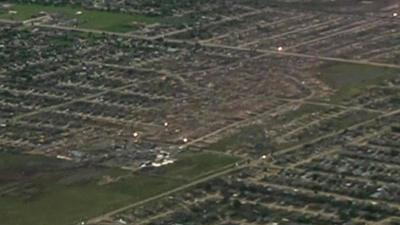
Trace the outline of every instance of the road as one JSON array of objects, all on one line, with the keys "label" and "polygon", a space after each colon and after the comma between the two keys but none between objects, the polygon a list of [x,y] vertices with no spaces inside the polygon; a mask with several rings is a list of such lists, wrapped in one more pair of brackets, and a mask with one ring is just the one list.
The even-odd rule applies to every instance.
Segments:
[{"label": "road", "polygon": [[129,205],[123,207],[112,211],[102,215],[98,217],[93,218],[87,221],[88,224],[95,224],[108,219],[117,214],[138,206],[142,205],[161,198],[166,197],[173,194],[184,190],[195,186],[199,184],[204,183],[213,179],[245,168],[248,165],[242,164],[241,165],[232,167],[219,172],[215,173],[203,178],[194,181],[171,190],[165,192],[146,199]]},{"label": "road", "polygon": [[[185,44],[196,45],[198,44],[204,47],[217,48],[233,50],[253,52],[257,53],[266,54],[306,58],[327,61],[336,62],[349,63],[374,66],[392,68],[400,69],[400,65],[385,63],[373,62],[365,60],[360,60],[340,58],[323,56],[283,51],[277,51],[262,49],[256,49],[237,46],[231,46],[219,44],[206,43],[202,42],[197,42],[184,40],[170,39],[164,39],[164,43],[179,44]],[[93,29],[83,28],[69,27],[54,25],[45,25],[41,24],[35,26],[43,28],[64,30],[71,31],[100,34],[130,38],[149,41],[155,41],[154,37],[150,37],[130,34],[128,33],[120,33],[114,32],[104,31]],[[3,22],[11,23],[15,23],[15,21],[3,20]]]},{"label": "road", "polygon": [[[265,160],[262,159],[251,160],[250,164],[242,164],[238,166],[230,168],[224,170],[210,175],[187,184],[179,187],[158,195],[152,197],[139,202],[137,202],[107,213],[98,217],[93,218],[88,220],[88,224],[95,224],[108,219],[117,214],[130,209],[147,203],[173,194],[195,186],[196,185],[209,181],[213,179],[242,169],[249,166],[258,166],[263,164]],[[324,135],[313,140],[307,143],[302,143],[279,151],[274,155],[286,154],[299,148],[305,144],[309,144],[317,142],[340,134],[346,129],[354,129],[372,122],[377,119],[381,119],[387,117],[400,113],[400,109],[398,109],[378,116],[372,119],[367,120],[356,124],[346,128]],[[336,149],[332,149],[327,152],[323,152],[312,157],[312,159],[320,157],[327,154],[331,154],[337,151]],[[298,163],[291,167],[291,168],[309,161],[311,159],[306,159],[306,161],[302,161]],[[208,138],[210,135],[206,136],[202,139]],[[347,199],[352,197],[345,196],[346,200]],[[233,127],[237,126],[234,123],[232,126]],[[331,195],[336,195],[331,193],[327,193]],[[222,129],[230,129],[230,127]],[[217,133],[222,131],[216,131]],[[342,196],[341,194],[336,196]],[[396,203],[395,205],[399,207]]]},{"label": "road", "polygon": [[[166,43],[200,45],[204,47],[261,53],[263,55],[277,55],[322,60],[327,61],[359,64],[400,69],[400,65],[366,61],[367,60],[357,60],[331,57],[305,54],[287,51],[290,49],[282,51],[277,51],[261,49],[254,49],[243,46],[232,46],[202,42],[197,42],[172,39],[165,39]],[[147,203],[173,194],[195,186],[197,185],[242,169],[250,165],[240,164],[240,165],[225,169],[179,187],[143,200],[112,211],[98,217],[93,218],[88,221],[89,224],[95,224],[101,221],[106,220],[115,215],[122,212]],[[155,40],[157,37],[151,37],[120,33],[103,31],[92,29],[67,27],[52,25],[35,25],[38,27],[50,29],[55,29],[81,32],[102,34],[151,41]],[[193,140],[181,147],[186,147],[219,135],[229,130],[236,129],[268,114],[273,110],[268,111],[247,119],[233,123],[225,127],[223,127],[197,139]],[[137,84],[129,84],[124,86],[108,90],[91,95],[69,101],[61,104],[48,107],[16,117],[11,122],[15,122],[25,117],[34,115],[41,112],[47,112],[69,104],[98,97],[112,91],[122,90]],[[304,143],[284,149],[274,155],[286,154],[296,150],[305,144],[311,144],[338,135],[346,129],[342,129],[319,137],[307,143]],[[361,126],[372,122],[378,118],[384,118],[395,114],[400,113],[400,109],[395,111],[387,112],[381,115],[346,128],[347,129],[355,129]],[[285,104],[276,109],[272,109],[278,111],[285,111],[290,104]],[[263,162],[261,159],[252,161],[251,165],[258,165]],[[0,20],[0,22],[13,23],[18,23],[14,21]],[[298,100],[301,104],[307,102],[306,98]],[[331,154],[334,150],[323,153],[326,154]],[[323,155],[317,155],[313,157],[319,157]],[[125,67],[127,70],[132,68]],[[124,66],[117,66],[121,68]],[[318,41],[322,39],[312,41]],[[181,77],[180,79],[184,81]]]},{"label": "road", "polygon": [[[360,60],[348,59],[332,57],[305,54],[301,53],[289,52],[283,51],[279,51],[256,49],[247,48],[231,46],[216,44],[206,43],[208,44],[201,44],[205,47],[215,48],[219,48],[233,50],[253,52],[265,54],[277,55],[304,58],[314,59],[318,60],[336,62],[349,63],[365,65],[383,67],[400,69],[400,65],[384,63],[375,62],[371,62],[366,60]],[[171,42],[175,43],[179,43],[182,41],[174,40],[168,40]]]}]

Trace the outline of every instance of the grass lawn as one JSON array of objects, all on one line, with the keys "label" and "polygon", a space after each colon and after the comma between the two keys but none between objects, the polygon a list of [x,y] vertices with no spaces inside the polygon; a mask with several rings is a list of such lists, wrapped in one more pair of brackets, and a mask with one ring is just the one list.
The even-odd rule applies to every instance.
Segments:
[{"label": "grass lawn", "polygon": [[[20,21],[29,19],[43,11],[50,13],[59,13],[70,19],[74,18],[79,20],[79,24],[78,27],[83,28],[97,29],[100,30],[116,32],[125,32],[132,31],[136,29],[133,22],[137,22],[149,24],[156,23],[168,23],[169,20],[172,23],[178,23],[182,20],[175,18],[170,18],[154,17],[122,13],[91,10],[86,10],[76,6],[57,6],[33,4],[13,4],[12,9],[18,12],[14,15],[7,14],[9,12],[0,12],[0,18],[7,19],[18,20]],[[77,10],[83,12],[81,15],[76,15]]]},{"label": "grass lawn", "polygon": [[[179,186],[178,182],[167,179],[144,176],[134,176],[109,185],[99,186],[95,182],[91,182],[80,184],[75,184],[67,186],[58,184],[53,179],[40,184],[44,187],[39,194],[31,199],[27,199],[19,196],[10,196],[0,197],[0,211],[2,212],[0,216],[2,223],[9,225],[55,225],[70,225],[75,224],[84,219],[99,215],[104,212],[138,201],[163,192]],[[105,175],[107,171],[102,171]]]},{"label": "grass lawn", "polygon": [[209,173],[234,163],[239,160],[237,157],[220,154],[208,153],[183,153],[177,162],[168,166],[152,171],[156,174],[163,176],[170,177],[187,180],[194,180],[199,178]]},{"label": "grass lawn", "polygon": [[385,80],[396,76],[400,76],[400,70],[398,69],[389,68],[365,65],[356,64],[348,63],[336,63],[323,67],[321,71],[323,73],[319,78],[332,88],[338,91],[336,93],[332,98],[332,101],[337,102],[353,97],[359,94],[369,85],[378,84]]},{"label": "grass lawn", "polygon": [[268,140],[265,135],[265,130],[268,130],[269,127],[290,122],[291,121],[302,116],[316,112],[327,110],[327,107],[317,105],[307,104],[303,104],[297,109],[286,113],[274,119],[263,124],[255,125],[251,125],[241,128],[239,131],[224,138],[211,145],[210,148],[216,151],[225,151],[242,149],[246,149],[255,151],[259,153],[265,153],[270,151],[271,147],[275,147],[274,146],[271,140]]},{"label": "grass lawn", "polygon": [[300,107],[295,110],[290,111],[278,117],[276,120],[272,121],[275,124],[281,124],[289,122],[293,120],[301,117],[305,115],[310,114],[317,112],[323,112],[329,110],[329,108],[325,106],[310,104],[302,104]]},{"label": "grass lawn", "polygon": [[[241,128],[238,132],[223,138],[220,140],[210,145],[209,148],[216,151],[221,151],[226,152],[232,150],[237,150],[241,148],[245,148],[249,149],[257,148],[256,145],[259,144],[264,145],[267,141],[265,137],[264,130],[261,125],[251,125],[246,127]],[[259,147],[263,148],[266,146],[261,146]],[[258,149],[262,151],[264,149]]]},{"label": "grass lawn", "polygon": [[[133,175],[128,172],[115,169],[87,167],[76,167],[72,164],[67,162],[38,156],[18,155],[0,153],[0,193],[5,192],[0,195],[0,218],[1,224],[14,225],[68,225],[75,224],[83,219],[92,217],[111,210],[152,196],[182,185],[179,181],[164,178],[154,177],[138,174]],[[121,180],[105,185],[97,184],[106,175],[114,177],[121,175],[126,175]],[[12,191],[6,192],[11,189],[5,187],[15,182],[19,182]]]},{"label": "grass lawn", "polygon": [[[235,162],[237,158],[216,154],[205,153],[191,154],[184,154],[176,164],[159,168],[155,172],[159,172],[161,176],[154,176],[141,172],[133,174],[129,172],[115,169],[84,166],[76,167],[73,163],[37,156],[23,155],[4,153],[0,153],[0,218],[1,224],[14,225],[69,225],[76,224],[81,221],[129,204],[136,202],[177,187],[208,173]],[[122,176],[120,180],[104,185],[99,183],[107,175],[114,178]],[[170,179],[173,178],[186,178],[184,179]]]},{"label": "grass lawn", "polygon": [[321,133],[317,132],[310,133],[306,133],[299,138],[300,139],[293,142],[288,142],[275,145],[275,148],[279,150],[295,146],[302,143],[306,143],[318,138],[323,135],[325,135],[331,132],[335,132],[352,126],[356,124],[376,117],[379,114],[361,110],[359,111],[354,111],[353,115],[349,116],[333,118],[327,120],[323,120],[319,126],[323,127]]},{"label": "grass lawn", "polygon": [[50,159],[39,156],[33,156],[35,155],[27,156],[22,156],[14,154],[8,153],[0,153],[0,171],[5,171],[9,172],[11,171],[20,173],[24,171],[25,170],[33,170],[36,168],[42,168],[49,165],[57,163],[63,163],[63,161],[61,161],[54,159]]}]

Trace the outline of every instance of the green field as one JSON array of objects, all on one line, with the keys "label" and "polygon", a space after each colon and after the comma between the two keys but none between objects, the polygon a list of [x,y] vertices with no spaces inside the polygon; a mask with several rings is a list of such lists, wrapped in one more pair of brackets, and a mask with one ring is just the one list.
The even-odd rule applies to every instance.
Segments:
[{"label": "green field", "polygon": [[245,149],[253,151],[260,154],[262,153],[264,154],[270,152],[271,148],[275,149],[274,143],[265,136],[265,131],[263,130],[268,130],[269,127],[280,124],[284,124],[302,116],[316,112],[327,110],[328,108],[323,106],[308,104],[303,104],[298,108],[281,115],[278,117],[263,123],[263,124],[250,125],[242,128],[237,132],[222,139],[208,147],[216,151],[221,151],[225,152],[231,150]]},{"label": "green field", "polygon": [[[0,218],[1,224],[14,225],[71,225],[100,214],[147,198],[180,186],[200,176],[211,172],[234,162],[236,158],[205,153],[185,155],[175,164],[156,169],[162,171],[161,176],[154,176],[144,173],[133,173],[116,169],[88,166],[77,167],[68,162],[36,156],[19,155],[0,153]],[[119,178],[109,184],[102,184],[98,182],[104,180],[104,176]]]},{"label": "green field", "polygon": [[[147,24],[160,23],[178,24],[182,22],[189,22],[182,18],[169,18],[145,16],[143,15],[101,11],[92,10],[88,10],[75,6],[58,6],[31,4],[14,4],[13,2],[12,10],[17,11],[17,14],[11,15],[7,12],[0,12],[0,18],[22,21],[29,19],[43,11],[50,13],[57,13],[64,16],[69,19],[79,19],[78,27],[115,32],[126,32],[135,30],[137,26],[135,22]],[[79,11],[83,12],[80,16],[75,14]]]},{"label": "green field", "polygon": [[268,143],[264,134],[264,128],[260,125],[252,125],[250,126],[244,127],[234,134],[228,136],[223,138],[215,143],[211,144],[209,148],[216,151],[221,151],[226,152],[232,150],[234,151],[240,149],[257,150],[261,152],[265,150],[266,146],[264,145]]},{"label": "green field", "polygon": [[176,163],[172,164],[158,170],[154,171],[155,174],[163,176],[168,177],[186,180],[188,181],[197,179],[209,173],[222,168],[228,165],[231,165],[238,161],[237,157],[220,154],[206,153],[184,153],[181,157]]},{"label": "green field", "polygon": [[274,125],[278,124],[282,124],[287,123],[295,119],[297,119],[300,117],[314,113],[319,112],[329,111],[331,109],[327,107],[319,105],[311,104],[302,104],[301,106],[295,109],[281,115],[277,118],[272,121]]},{"label": "green field", "polygon": [[320,69],[321,74],[319,78],[332,88],[338,91],[335,94],[332,98],[334,102],[345,100],[355,96],[359,94],[369,85],[380,84],[386,79],[392,78],[396,76],[400,76],[400,70],[398,69],[389,68],[357,64],[347,63],[334,63],[324,67]]}]

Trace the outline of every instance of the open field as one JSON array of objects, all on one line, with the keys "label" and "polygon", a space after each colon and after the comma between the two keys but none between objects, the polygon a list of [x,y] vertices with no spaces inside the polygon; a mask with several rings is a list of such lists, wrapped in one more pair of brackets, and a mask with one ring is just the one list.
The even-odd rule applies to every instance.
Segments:
[{"label": "open field", "polygon": [[1,218],[4,223],[11,225],[19,225],[28,224],[37,225],[58,224],[63,225],[73,224],[90,217],[133,202],[139,201],[179,186],[186,182],[183,178],[195,180],[197,176],[201,176],[235,161],[233,158],[226,158],[222,156],[213,157],[209,154],[191,154],[190,158],[184,157],[176,164],[164,168],[161,176],[154,176],[143,174],[133,174],[127,171],[105,168],[99,168],[83,165],[76,167],[72,164],[39,156],[17,155],[9,153],[0,153],[1,163],[0,167],[1,199],[0,208],[2,212]]},{"label": "open field", "polygon": [[167,177],[192,181],[202,177],[208,174],[222,169],[227,166],[233,166],[234,163],[238,161],[239,158],[233,156],[229,156],[216,153],[217,154],[209,153],[184,153],[180,156],[180,160],[176,162],[176,163],[154,171],[151,171],[150,174],[154,174]]},{"label": "open field", "polygon": [[344,100],[349,99],[361,93],[366,90],[369,85],[377,85],[382,84],[385,80],[394,78],[399,76],[400,70],[398,69],[380,67],[372,66],[361,65],[346,63],[337,63],[339,64],[334,64],[321,68],[319,77],[323,81],[333,89],[337,92],[334,94],[333,101],[339,102]]},{"label": "open field", "polygon": [[[109,12],[103,11],[89,10],[76,6],[61,5],[57,6],[33,4],[14,4],[9,10],[14,10],[18,14],[10,14],[7,12],[0,12],[0,18],[21,21],[25,21],[33,18],[43,12],[56,15],[62,17],[64,17],[69,20],[77,20],[71,23],[80,28],[87,28],[115,32],[129,32],[138,29],[141,23],[145,24],[164,23],[171,23],[179,24],[180,21],[185,22],[186,19],[151,16],[138,15],[123,13]],[[82,14],[77,15],[77,12],[81,12]],[[186,21],[190,21],[188,18]]]}]

